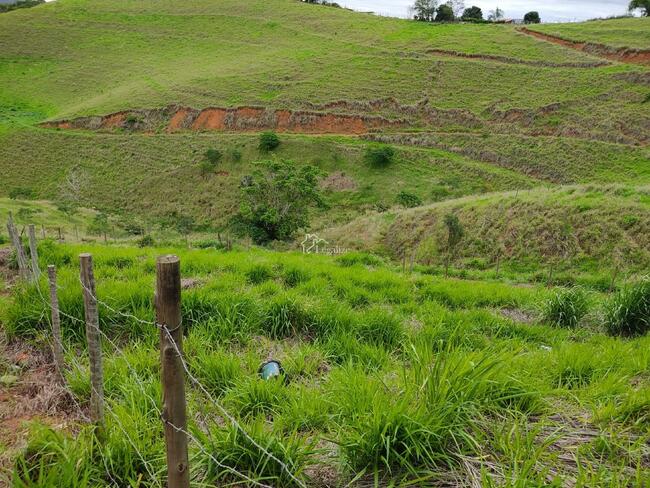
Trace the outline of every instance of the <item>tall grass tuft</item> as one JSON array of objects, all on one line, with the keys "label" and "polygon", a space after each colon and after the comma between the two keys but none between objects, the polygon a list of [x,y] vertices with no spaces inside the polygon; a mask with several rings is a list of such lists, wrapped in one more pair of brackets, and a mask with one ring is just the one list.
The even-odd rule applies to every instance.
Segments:
[{"label": "tall grass tuft", "polygon": [[[263,420],[259,419],[246,426],[246,435],[239,429],[231,425],[222,429],[214,430],[208,435],[198,430],[196,434],[202,443],[219,461],[220,465],[216,464],[212,458],[203,453],[197,456],[198,463],[205,467],[207,481],[209,486],[229,486],[241,483],[242,479],[237,473],[241,473],[266,485],[287,487],[300,486],[296,479],[305,482],[305,469],[315,462],[314,441],[310,441],[295,433],[279,437],[275,432],[269,431]],[[252,442],[251,438],[282,463],[272,459]]]},{"label": "tall grass tuft", "polygon": [[573,328],[577,326],[588,311],[589,305],[587,296],[581,288],[566,288],[556,292],[547,299],[543,305],[543,317],[544,321],[556,326],[561,327]]},{"label": "tall grass tuft", "polygon": [[628,337],[644,335],[650,330],[650,278],[646,278],[638,283],[627,287],[618,292],[606,305],[605,314],[605,326],[608,333],[612,335]]}]

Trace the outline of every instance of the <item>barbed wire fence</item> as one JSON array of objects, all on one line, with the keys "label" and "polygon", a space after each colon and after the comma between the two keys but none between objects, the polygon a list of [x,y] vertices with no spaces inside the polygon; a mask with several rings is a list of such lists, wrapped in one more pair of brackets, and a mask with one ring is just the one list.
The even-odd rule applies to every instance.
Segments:
[{"label": "barbed wire fence", "polygon": [[[201,473],[197,471],[190,477],[192,465],[199,455],[205,456],[219,469],[231,476],[233,484],[273,488],[270,484],[228,464],[181,420],[187,416],[198,433],[208,436],[212,433],[204,415],[199,423],[198,412],[188,412],[184,389],[186,378],[198,410],[211,408],[218,412],[221,418],[212,420],[216,425],[228,423],[270,463],[275,463],[291,482],[301,488],[306,488],[306,483],[285,463],[254,438],[237,419],[193,373],[182,348],[183,326],[180,314],[181,306],[180,260],[175,256],[160,256],[157,261],[157,285],[154,297],[155,320],[147,320],[116,308],[98,297],[93,285],[88,287],[87,272],[92,276],[92,258],[85,253],[80,256],[79,286],[84,298],[85,321],[59,307],[58,294],[65,289],[56,281],[56,267],[48,265],[48,273],[41,274],[37,259],[30,252],[31,268],[21,242],[18,238],[12,243],[23,250],[21,277],[24,282],[35,289],[42,311],[39,322],[48,323],[51,333],[47,335],[57,371],[57,378],[63,386],[74,410],[82,422],[95,425],[98,440],[101,444],[105,427],[104,412],[110,417],[111,424],[118,429],[141,463],[143,472],[154,486],[173,488],[188,488],[191,480],[201,484]],[[103,377],[92,379],[93,372],[102,371],[102,344],[110,345],[110,351],[123,361],[133,381],[151,409],[161,421],[165,431],[166,473],[150,459],[150,454],[142,451],[136,442],[140,433],[131,431],[122,421],[119,414],[120,400],[111,394],[103,395]],[[149,378],[145,378],[122,347],[102,329],[98,320],[100,307],[127,322],[134,321],[138,324],[158,330],[160,337],[162,398],[156,399],[150,392]],[[90,374],[91,415],[82,405],[86,401],[66,383],[66,374],[71,366],[78,375]],[[81,351],[63,338],[60,317],[64,317],[69,323],[86,329],[86,338],[92,342],[94,334],[97,345],[88,344]],[[111,472],[111,468],[102,456],[102,462],[107,481],[114,486],[121,486]],[[178,369],[170,375],[173,381],[180,381],[182,387],[166,384],[165,369],[170,370],[166,360]],[[87,366],[81,353],[88,351],[95,346],[100,355],[89,354]],[[162,319],[168,318],[165,310],[178,314],[177,324]],[[30,232],[30,249],[37,250],[34,232]],[[44,276],[48,276],[49,298],[43,292]],[[93,396],[102,406],[92,406]],[[188,446],[192,447],[193,456],[189,456]],[[165,275],[164,267],[173,269]],[[83,266],[90,267],[84,275]]]}]

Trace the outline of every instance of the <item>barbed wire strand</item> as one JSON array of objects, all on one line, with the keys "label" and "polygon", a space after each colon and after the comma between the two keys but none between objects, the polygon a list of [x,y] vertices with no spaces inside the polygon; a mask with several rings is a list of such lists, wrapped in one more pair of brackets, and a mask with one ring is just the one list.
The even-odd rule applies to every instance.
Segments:
[{"label": "barbed wire strand", "polygon": [[[269,485],[266,485],[227,465],[220,461],[209,451],[204,448],[202,443],[190,432],[175,425],[167,420],[163,419],[162,412],[158,406],[156,399],[149,394],[136,369],[130,362],[122,349],[103,331],[98,327],[99,333],[122,357],[125,361],[127,367],[143,393],[151,402],[154,409],[161,420],[175,430],[183,433],[194,442],[201,452],[206,455],[219,467],[257,486],[264,488],[273,488]],[[147,326],[156,325],[155,322],[151,322],[143,320],[133,315],[116,310],[106,303],[93,296],[98,303],[115,313],[129,319],[134,319]],[[138,453],[146,468],[148,464],[126,431],[114,412],[109,411],[118,424],[120,428],[129,439],[132,446]],[[74,322],[81,324],[85,326],[85,321],[59,310],[60,314]],[[72,361],[77,369],[81,370],[86,369],[71,355]],[[44,304],[49,307],[50,305],[44,298],[38,286],[37,286],[40,297]],[[62,286],[57,283],[57,289],[62,290]],[[147,469],[152,478],[156,477]],[[81,281],[82,288],[87,289]],[[74,396],[70,391],[70,394],[74,401]],[[159,481],[159,486],[162,486]]]},{"label": "barbed wire strand", "polygon": [[114,313],[134,320],[145,325],[153,325],[159,329],[163,330],[169,337],[181,361],[181,364],[187,376],[203,393],[220,412],[230,421],[232,425],[244,435],[247,439],[250,442],[266,456],[276,462],[289,476],[294,481],[302,488],[307,488],[304,482],[295,476],[286,464],[258,443],[254,438],[250,436],[231,414],[212,396],[208,390],[191,372],[179,348],[168,329],[166,325],[150,322],[139,318],[134,315],[120,311],[115,309],[92,294],[91,290],[86,287],[80,278],[79,280],[81,287],[99,303]]},{"label": "barbed wire strand", "polygon": [[[110,406],[106,409],[113,418],[116,424],[125,436],[127,440],[140,458],[144,467],[152,480],[157,481],[158,485],[162,488],[163,485],[155,475],[153,469],[142,454],[117,415]],[[70,354],[70,349],[65,346],[61,340],[60,346],[72,362],[74,366],[79,372],[85,369],[76,358],[74,354]],[[46,301],[40,289],[40,283],[36,283],[35,286],[38,291],[40,297],[44,304],[51,308],[51,304]],[[115,485],[120,486],[110,473],[104,457],[102,460],[108,475]],[[79,319],[59,310],[59,313],[79,323],[86,323]],[[67,392],[80,409],[81,407],[76,400],[73,392],[69,390],[66,385]],[[97,392],[91,382],[91,389],[96,395]],[[102,331],[97,327],[100,332]]]}]

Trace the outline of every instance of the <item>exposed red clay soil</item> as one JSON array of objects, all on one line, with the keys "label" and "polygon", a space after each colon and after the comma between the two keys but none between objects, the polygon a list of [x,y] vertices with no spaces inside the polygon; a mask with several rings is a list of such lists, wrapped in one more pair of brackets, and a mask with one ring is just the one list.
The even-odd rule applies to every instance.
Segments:
[{"label": "exposed red clay soil", "polygon": [[409,125],[409,121],[402,119],[390,119],[383,116],[333,113],[328,112],[273,109],[262,107],[219,108],[213,107],[200,110],[187,107],[172,106],[161,109],[123,111],[103,116],[81,117],[77,119],[48,122],[41,125],[49,128],[103,130],[109,129],[124,129],[143,132],[164,130],[170,132],[185,130],[202,131],[235,131],[239,132],[269,130],[284,132],[315,134],[364,134],[376,129],[387,127],[400,127]]},{"label": "exposed red clay soil", "polygon": [[427,53],[445,56],[471,59],[475,59],[498,62],[506,64],[514,64],[540,67],[561,68],[591,68],[609,65],[610,63],[606,61],[579,63],[574,63],[570,62],[564,63],[559,63],[535,60],[525,60],[521,59],[495,55],[465,53],[456,51],[437,49],[428,49]]},{"label": "exposed red clay soil", "polygon": [[517,30],[521,32],[543,40],[585,52],[592,55],[616,61],[645,65],[650,65],[650,50],[644,50],[628,48],[617,48],[597,43],[573,41],[556,36],[539,32],[523,27]]}]

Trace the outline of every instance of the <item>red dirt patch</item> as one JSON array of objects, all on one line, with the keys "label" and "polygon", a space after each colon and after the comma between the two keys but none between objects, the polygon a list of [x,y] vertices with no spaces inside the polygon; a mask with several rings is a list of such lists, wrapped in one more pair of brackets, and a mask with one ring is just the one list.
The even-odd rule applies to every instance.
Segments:
[{"label": "red dirt patch", "polygon": [[606,58],[611,60],[644,65],[650,65],[650,50],[643,50],[627,48],[616,48],[602,44],[597,43],[573,41],[556,36],[539,32],[523,27],[518,29],[522,33],[550,42],[567,47],[585,52],[592,55]]},{"label": "red dirt patch", "polygon": [[319,111],[290,110],[248,106],[235,108],[224,108],[212,107],[199,110],[186,107],[171,106],[161,109],[147,109],[118,112],[103,116],[93,116],[45,123],[41,125],[50,128],[100,130],[117,128],[142,132],[154,130],[158,127],[165,126],[168,133],[182,130],[205,131],[224,131],[243,132],[269,130],[298,133],[315,134],[363,134],[375,129],[387,127],[400,127],[410,124],[406,119],[391,119],[376,115],[343,114]]}]

